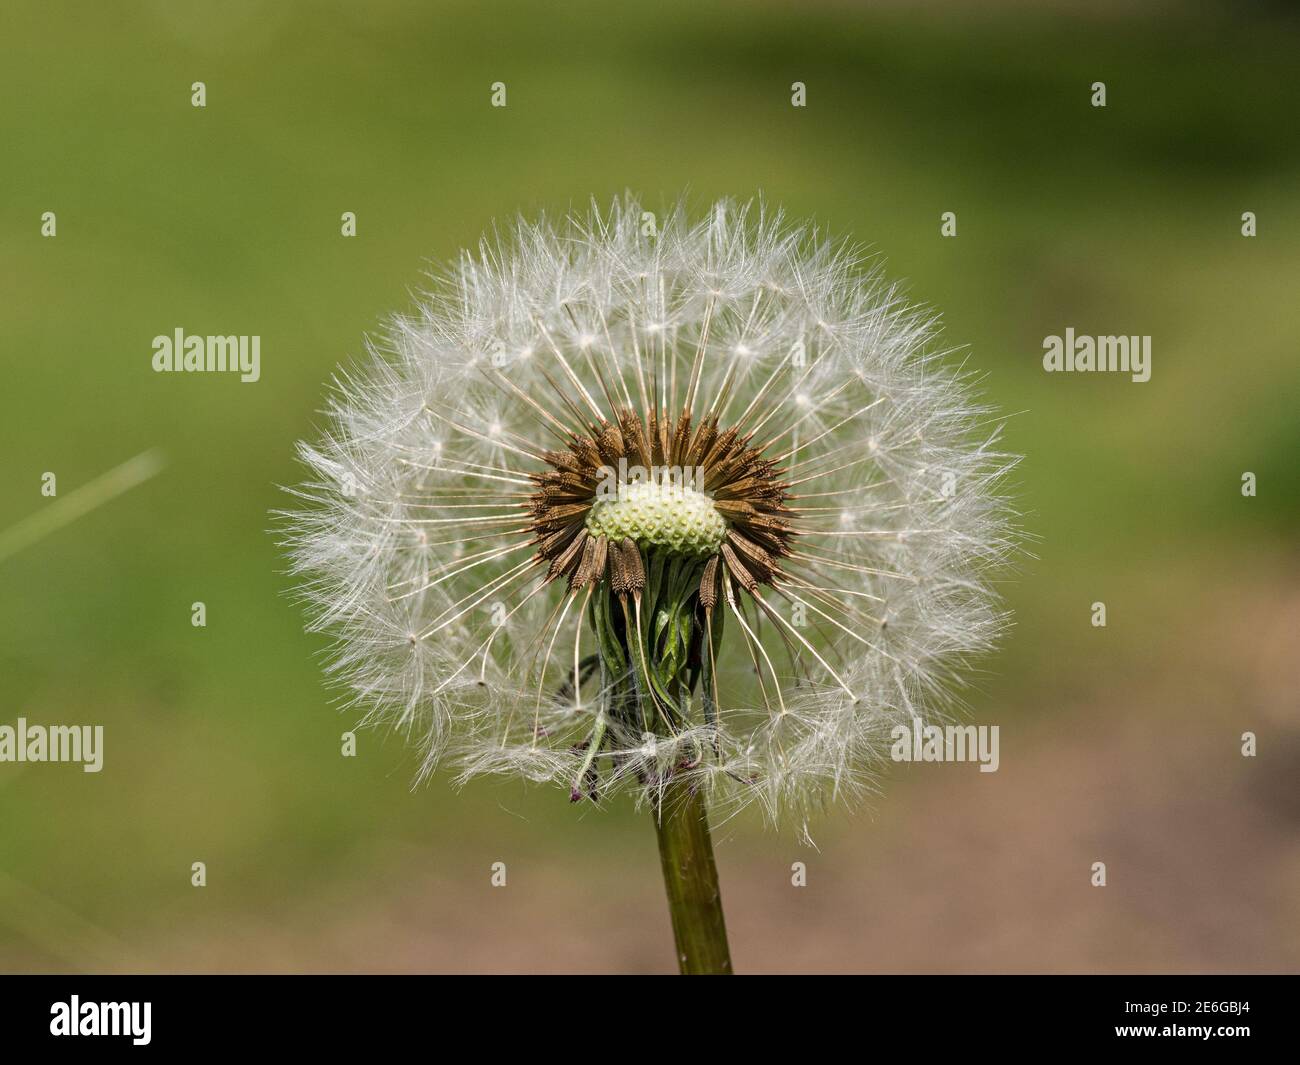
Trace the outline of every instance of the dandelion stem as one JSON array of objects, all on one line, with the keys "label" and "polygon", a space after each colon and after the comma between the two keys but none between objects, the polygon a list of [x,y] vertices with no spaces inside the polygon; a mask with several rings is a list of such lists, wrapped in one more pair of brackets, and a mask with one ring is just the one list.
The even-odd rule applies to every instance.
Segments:
[{"label": "dandelion stem", "polygon": [[716,867],[703,795],[685,780],[679,778],[668,782],[656,814],[656,826],[662,867],[680,970],[682,975],[730,975],[732,970]]}]

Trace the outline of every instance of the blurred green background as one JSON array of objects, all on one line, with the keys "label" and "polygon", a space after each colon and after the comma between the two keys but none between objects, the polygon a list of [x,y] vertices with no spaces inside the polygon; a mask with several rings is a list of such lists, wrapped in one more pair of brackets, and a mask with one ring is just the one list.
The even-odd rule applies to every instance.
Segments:
[{"label": "blurred green background", "polygon": [[[717,833],[735,955],[740,970],[1294,970],[1300,962],[1300,715],[1297,711],[1300,327],[1300,24],[1272,6],[801,3],[158,3],[6,3],[0,35],[1,534],[58,502],[40,495],[42,473],[56,472],[60,498],[149,448],[166,457],[159,476],[0,559],[0,720],[105,725],[105,769],[0,763],[0,970],[670,971],[673,963],[650,822],[630,808],[571,808],[564,793],[509,783],[409,788],[418,761],[395,737],[363,732],[357,758],[340,758],[341,717],[319,671],[322,641],[304,636],[267,515],[295,479],[294,441],[317,433],[327,378],[392,311],[407,310],[426,270],[517,211],[562,210],[633,189],[654,204],[756,194],[873,246],[986,374],[987,396],[1008,413],[1031,556],[1005,590],[1018,626],[980,680],[973,721],[1002,726],[1002,769],[895,767],[867,807],[815,825],[818,850],[742,817]],[[262,336],[262,380],[152,373],[150,339],[175,330]],[[1153,336],[1152,380],[1043,373],[1041,340],[1065,330]],[[808,863],[808,888],[790,887],[791,862]],[[1259,734],[1259,757],[1240,757],[1244,730]],[[507,862],[508,887],[489,887],[493,861]],[[1089,886],[1095,860],[1108,862],[1108,887]],[[508,107],[488,106],[494,81],[507,83]],[[942,212],[957,213],[958,237],[940,237]],[[807,83],[807,108],[791,107],[791,82]],[[1109,626],[1090,626],[1092,602],[1107,603]],[[357,237],[340,236],[341,212],[357,213]],[[191,887],[191,862],[207,863],[208,886]],[[1107,83],[1107,107],[1090,107],[1092,82]],[[1242,212],[1258,215],[1258,237],[1240,235]],[[1242,472],[1258,475],[1258,497],[1242,498]],[[206,602],[207,628],[190,625],[192,602]],[[57,213],[57,238],[39,234],[44,211]],[[191,107],[192,82],[206,82],[207,107]]]}]

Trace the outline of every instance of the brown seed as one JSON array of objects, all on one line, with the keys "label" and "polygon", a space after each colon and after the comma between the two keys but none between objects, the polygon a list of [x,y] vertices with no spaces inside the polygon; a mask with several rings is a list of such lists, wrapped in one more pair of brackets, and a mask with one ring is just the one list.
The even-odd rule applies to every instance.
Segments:
[{"label": "brown seed", "polygon": [[753,593],[758,587],[758,581],[743,564],[737,554],[728,542],[724,541],[721,547],[721,553],[728,571],[747,592]]},{"label": "brown seed", "polygon": [[776,563],[764,549],[734,528],[727,532],[727,541],[744,559],[746,564],[760,581],[767,582],[777,571]]},{"label": "brown seed", "polygon": [[588,536],[584,545],[581,557],[575,568],[569,573],[569,586],[571,591],[580,590],[593,580],[594,572],[595,538]]},{"label": "brown seed", "polygon": [[612,544],[609,553],[610,575],[611,590],[620,597],[626,596],[630,588],[630,579],[626,563],[621,548],[621,544]]},{"label": "brown seed", "polygon": [[611,465],[616,465],[619,458],[625,456],[625,446],[623,438],[618,426],[611,423],[606,423],[601,430],[598,440],[598,445],[600,456],[604,464]]},{"label": "brown seed", "polygon": [[645,573],[640,551],[635,542],[630,539],[624,539],[621,548],[627,573],[628,585],[628,591],[635,596],[640,594],[645,585]]},{"label": "brown seed", "polygon": [[575,566],[589,536],[586,529],[582,528],[574,538],[573,542],[559,555],[552,562],[547,575],[548,582],[568,573]]},{"label": "brown seed", "polygon": [[684,409],[676,424],[672,437],[670,456],[670,465],[686,465],[685,459],[690,439],[691,419],[689,411]]},{"label": "brown seed", "polygon": [[635,459],[635,463],[647,467],[651,464],[651,456],[644,425],[639,417],[629,408],[624,408],[618,413],[624,441],[630,457]]},{"label": "brown seed", "polygon": [[719,555],[714,554],[706,563],[701,578],[699,593],[699,599],[700,605],[706,612],[712,610],[717,603],[719,594],[718,583]]}]

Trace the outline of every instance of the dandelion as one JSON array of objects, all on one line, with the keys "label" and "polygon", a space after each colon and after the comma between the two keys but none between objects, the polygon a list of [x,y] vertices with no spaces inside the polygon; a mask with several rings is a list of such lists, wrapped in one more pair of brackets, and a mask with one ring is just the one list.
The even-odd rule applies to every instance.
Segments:
[{"label": "dandelion", "polygon": [[861,255],[756,204],[719,203],[697,223],[679,206],[660,221],[629,198],[559,223],[522,221],[442,273],[414,316],[396,318],[364,367],[339,376],[324,442],[299,449],[313,477],[296,491],[311,504],[292,515],[288,545],[317,629],[337,637],[330,668],[365,709],[364,723],[389,722],[419,744],[422,776],[447,763],[465,780],[486,773],[561,783],[574,801],[598,803],[625,790],[652,810],[683,972],[726,972],[730,967],[708,822],[750,803],[802,827],[828,801],[859,796],[888,751],[894,726],[945,712],[959,695],[970,659],[990,648],[1004,621],[988,582],[1010,550],[998,422],[936,343],[936,319],[911,305]]}]

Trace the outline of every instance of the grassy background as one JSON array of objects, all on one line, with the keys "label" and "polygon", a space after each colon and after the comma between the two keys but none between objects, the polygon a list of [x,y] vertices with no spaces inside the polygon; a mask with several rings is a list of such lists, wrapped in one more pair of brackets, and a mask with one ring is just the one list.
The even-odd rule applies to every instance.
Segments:
[{"label": "grassy background", "polygon": [[[104,723],[106,770],[0,764],[0,968],[560,968],[547,944],[584,941],[587,968],[670,965],[648,825],[629,809],[571,810],[562,794],[507,783],[408,790],[416,759],[394,739],[366,733],[356,760],[338,757],[342,730],[267,530],[299,438],[315,434],[326,379],[388,312],[405,309],[427,263],[452,256],[498,217],[607,199],[629,187],[653,202],[758,194],[878,249],[918,300],[943,309],[949,343],[969,345],[992,399],[1007,411],[1036,556],[1007,590],[1019,627],[982,682],[975,720],[1003,725],[1003,763],[1040,759],[1081,776],[1081,803],[1062,810],[1058,836],[1134,787],[1130,821],[1152,813],[1136,796],[1176,760],[1162,809],[1177,823],[1204,777],[1246,773],[1235,736],[1261,731],[1260,773],[1295,770],[1296,691],[1276,671],[1293,653],[1299,517],[1300,182],[1300,26],[1268,7],[1172,6],[1080,16],[1068,5],[989,7],[735,4],[158,3],[6,3],[0,71],[1,531],[48,507],[39,478],[54,470],[61,497],[146,448],[167,457],[161,476],[0,562],[0,720]],[[796,916],[750,905],[747,882],[785,879],[794,856],[847,871],[886,833],[905,840],[919,812],[977,800],[935,773],[897,773],[869,812],[830,818],[816,856],[746,820],[731,825],[722,860],[743,921],[732,926],[740,957],[782,937]],[[1111,954],[1052,954],[1040,938],[986,957],[985,967],[1275,966],[1300,960],[1300,913],[1281,902],[1255,931],[1287,954],[1251,953],[1240,938],[1189,952],[1179,933],[1128,949],[1123,921],[1104,924]],[[151,337],[184,330],[262,335],[262,381],[151,373]],[[1070,325],[1080,333],[1153,335],[1152,381],[1042,373],[1041,339]],[[1295,897],[1300,861],[1292,842],[1231,873],[1212,839],[1200,841],[1216,876],[1189,886],[1211,917],[1252,892]],[[803,967],[891,968],[889,953],[844,954],[843,929],[887,922],[845,872],[821,941],[813,928]],[[612,930],[582,912],[577,884],[608,884],[627,909],[601,912],[612,924],[646,926],[648,945],[605,950]],[[1097,847],[1041,855],[1025,875],[1084,887]],[[951,905],[954,881],[988,895],[992,928],[1030,920],[995,908],[992,889],[955,858],[935,905]],[[1103,788],[1075,758],[1088,736],[1107,736],[1105,757],[1134,768]],[[959,948],[939,926],[923,926],[916,967],[960,968]],[[1227,817],[1225,835],[1258,818],[1294,827],[1296,805],[1278,798]],[[1052,783],[1006,769],[997,785],[1032,806]],[[1006,867],[1017,842],[994,832],[969,861]],[[1059,929],[1096,895],[1045,902],[1044,923]],[[514,872],[508,893],[487,888],[487,866],[502,859]],[[428,934],[453,910],[464,941]],[[275,951],[257,951],[255,934],[288,927]],[[939,215],[957,212],[958,238],[940,239]],[[1107,601],[1108,628],[1089,627],[1092,601]],[[489,85],[507,82],[509,107],[489,107]],[[189,887],[193,860],[207,862],[209,887]],[[357,212],[358,237],[339,236],[341,212]],[[41,212],[57,212],[58,237],[40,237]],[[1258,498],[1240,496],[1242,471],[1258,474]],[[1242,211],[1257,212],[1259,236],[1240,236]],[[1111,742],[1135,718],[1150,724],[1129,742]],[[807,109],[789,106],[794,80],[807,83]],[[1108,107],[1088,105],[1095,80],[1107,82]],[[207,603],[208,627],[190,626],[193,601]],[[207,108],[189,104],[195,80],[207,83]],[[365,932],[334,934],[361,913]]]}]

